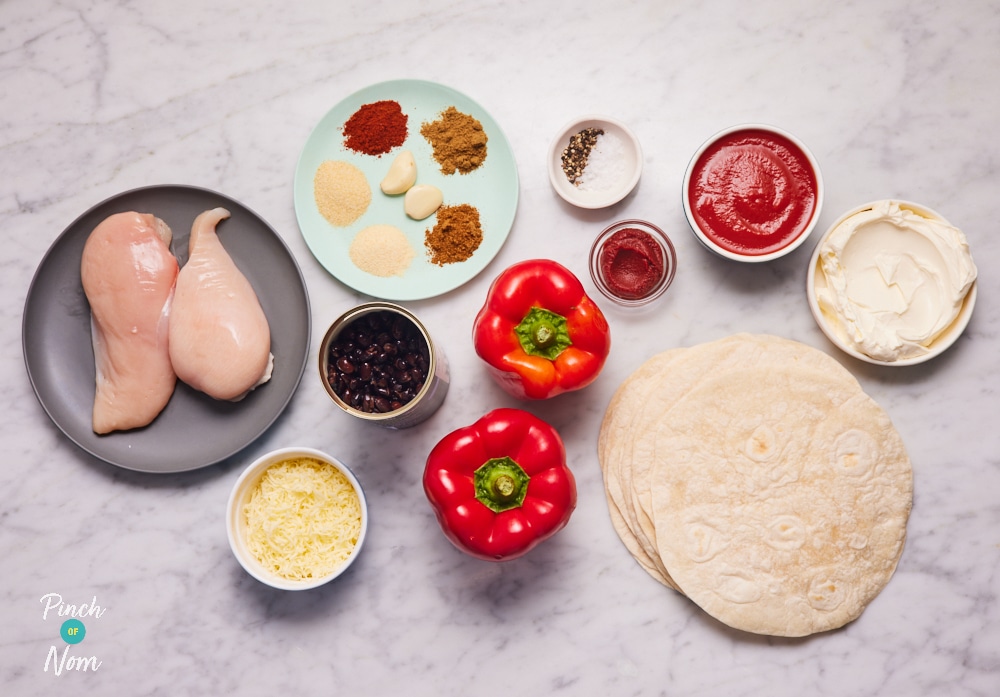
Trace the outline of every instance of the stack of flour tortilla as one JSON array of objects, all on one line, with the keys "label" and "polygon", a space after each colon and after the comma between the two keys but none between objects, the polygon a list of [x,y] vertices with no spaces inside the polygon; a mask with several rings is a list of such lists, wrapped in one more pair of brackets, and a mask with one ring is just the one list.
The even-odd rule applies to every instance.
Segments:
[{"label": "stack of flour tortilla", "polygon": [[618,535],[639,564],[657,580],[685,595],[713,617],[737,629],[761,634],[795,637],[830,630],[854,620],[889,581],[901,556],[912,499],[912,470],[903,443],[884,410],[865,394],[856,379],[834,359],[804,344],[772,336],[740,334],[706,344],[669,350],[652,357],[623,382],[613,397],[602,424],[598,446],[611,518]]}]

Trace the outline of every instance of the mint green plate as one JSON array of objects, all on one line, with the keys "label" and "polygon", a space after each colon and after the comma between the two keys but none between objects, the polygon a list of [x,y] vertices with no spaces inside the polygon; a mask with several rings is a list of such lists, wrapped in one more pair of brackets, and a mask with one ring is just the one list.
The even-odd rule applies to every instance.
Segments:
[{"label": "mint green plate", "polygon": [[[451,291],[472,279],[485,268],[503,246],[513,224],[518,200],[518,177],[515,159],[508,140],[492,117],[476,102],[449,87],[420,80],[398,80],[375,84],[350,95],[331,109],[311,132],[297,164],[294,183],[294,204],[299,227],[312,254],[340,282],[368,296],[391,300],[415,300],[433,297]],[[403,209],[403,196],[386,196],[378,186],[398,153],[409,148],[417,162],[417,183],[437,186],[443,193],[445,205],[471,204],[479,211],[484,240],[475,253],[468,260],[440,266],[429,262],[424,244],[425,232],[436,224],[436,214],[420,222],[408,218]],[[432,155],[431,145],[420,133],[421,124],[436,120],[449,105],[480,120],[488,137],[486,162],[468,174],[443,175]],[[372,201],[365,213],[349,227],[335,227],[321,216],[314,198],[313,183],[316,170],[325,159],[347,161],[364,172],[372,191]],[[396,100],[408,117],[406,142],[382,156],[368,156],[345,148],[342,126],[362,105],[382,100]],[[380,277],[361,270],[351,261],[348,250],[354,237],[361,229],[375,224],[396,226],[405,234],[416,254],[404,276]]]}]

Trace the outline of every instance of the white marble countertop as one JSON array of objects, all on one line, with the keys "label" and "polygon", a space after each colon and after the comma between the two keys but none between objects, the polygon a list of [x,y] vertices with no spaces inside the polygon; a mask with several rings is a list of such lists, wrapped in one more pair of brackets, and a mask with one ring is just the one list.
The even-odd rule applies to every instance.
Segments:
[{"label": "white marble countertop", "polygon": [[[1000,184],[999,6],[989,0],[946,4],[898,0],[823,4],[711,0],[697,4],[638,2],[352,2],[9,0],[0,3],[0,186],[3,443],[0,516],[0,689],[5,694],[315,694],[834,695],[1000,695],[1000,470],[997,200]],[[890,414],[913,460],[915,493],[906,546],[895,577],[858,620],[839,630],[797,641],[731,631],[652,579],[632,560],[610,526],[596,454],[596,434],[606,403],[621,380],[653,353],[743,331],[772,333],[810,344],[838,358]],[[148,475],[113,467],[83,453],[53,425],[33,395],[21,353],[21,316],[33,272],[59,233],[89,207],[123,190],[163,183],[200,185],[242,201],[277,229],[301,266],[311,299],[312,340],[306,373],[283,418],[242,452],[221,464],[184,474]],[[333,279],[312,257],[298,229],[291,198],[294,166],[311,128],[335,103],[366,85],[397,78],[425,79],[451,86],[479,102],[503,127],[519,163],[520,199],[511,237],[486,272],[446,296],[406,304],[424,320],[450,360],[454,378],[446,403],[429,422],[399,433],[362,428],[332,406],[313,369],[318,343],[331,319],[365,299]],[[461,555],[441,535],[419,484],[425,456],[438,438],[496,406],[519,406],[492,383],[470,344],[470,325],[492,278],[513,261],[538,256],[556,258],[585,279],[588,245],[605,224],[632,216],[662,225],[677,246],[680,267],[672,288],[651,313],[631,317],[604,305],[615,337],[610,362],[594,386],[530,408],[562,433],[579,486],[579,505],[567,529],[522,560],[497,565]],[[782,125],[807,143],[821,163],[827,189],[821,228],[858,203],[895,196],[935,208],[967,233],[980,272],[978,306],[965,335],[943,356],[914,368],[878,368],[846,358],[823,337],[807,309],[804,282],[811,244],[766,266],[731,264],[702,250],[684,223],[679,186],[690,154],[711,133],[742,121]],[[262,452],[291,444],[331,451],[352,466],[368,493],[372,524],[365,552],[346,576],[319,590],[297,593],[273,591],[245,574],[228,549],[224,519],[225,501],[242,467]],[[571,117],[605,113],[628,123],[642,141],[645,170],[636,192],[610,209],[588,212],[569,207],[551,190],[544,162],[550,139]],[[47,593],[74,605],[96,602],[105,612],[84,620],[88,634],[71,655],[99,660],[97,672],[44,670],[50,647],[63,647],[55,611],[42,618]]]}]

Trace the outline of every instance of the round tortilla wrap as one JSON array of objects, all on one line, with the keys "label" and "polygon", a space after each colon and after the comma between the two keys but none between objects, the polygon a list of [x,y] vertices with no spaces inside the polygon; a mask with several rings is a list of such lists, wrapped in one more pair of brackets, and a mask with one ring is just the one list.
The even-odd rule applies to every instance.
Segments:
[{"label": "round tortilla wrap", "polygon": [[653,577],[685,594],[715,618],[737,628],[762,634],[800,636],[838,627],[856,618],[887,583],[900,559],[912,497],[912,471],[903,444],[885,412],[865,394],[853,376],[828,355],[799,343],[770,336],[742,334],[688,349],[673,350],[652,358],[624,382],[608,407],[598,444],[613,525],[632,555]]}]

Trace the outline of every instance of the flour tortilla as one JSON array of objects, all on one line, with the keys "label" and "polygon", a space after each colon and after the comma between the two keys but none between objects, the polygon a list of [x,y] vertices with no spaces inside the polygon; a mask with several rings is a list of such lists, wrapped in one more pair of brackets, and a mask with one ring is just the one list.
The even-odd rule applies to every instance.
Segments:
[{"label": "flour tortilla", "polygon": [[627,548],[650,574],[683,593],[716,618],[739,629],[764,634],[800,636],[838,627],[856,618],[886,584],[899,561],[912,499],[912,470],[901,441],[884,411],[864,394],[854,377],[833,359],[802,344],[775,337],[743,334],[688,349],[679,349],[655,356],[625,381],[612,400],[602,426],[599,449],[613,525]]},{"label": "flour tortilla", "polygon": [[[654,426],[665,419],[681,398],[702,380],[714,374],[737,373],[747,366],[755,364],[797,366],[818,371],[843,369],[831,358],[802,344],[767,335],[739,334],[689,350],[679,350],[668,365],[653,364],[658,374],[647,387],[648,396],[635,406],[638,413],[632,420],[629,436],[623,447],[628,452],[626,459],[628,464],[620,467],[623,490],[630,492],[624,509],[640,540],[650,540],[653,546],[651,555],[658,556],[655,528],[650,509],[649,483],[652,458],[643,437],[652,432]],[[861,387],[854,382],[859,393]]]},{"label": "flour tortilla", "polygon": [[626,495],[621,486],[621,473],[624,451],[618,444],[628,440],[632,422],[639,414],[631,406],[645,403],[647,392],[655,387],[655,375],[666,369],[672,359],[683,352],[679,349],[659,353],[637,369],[616,391],[607,410],[598,438],[599,463],[602,469],[609,512],[613,527],[625,546],[642,568],[658,581],[675,590],[679,590],[670,578],[659,557],[656,547],[647,540],[640,540],[636,533],[637,527],[624,512]]}]

